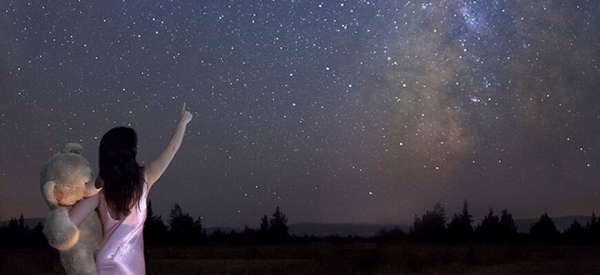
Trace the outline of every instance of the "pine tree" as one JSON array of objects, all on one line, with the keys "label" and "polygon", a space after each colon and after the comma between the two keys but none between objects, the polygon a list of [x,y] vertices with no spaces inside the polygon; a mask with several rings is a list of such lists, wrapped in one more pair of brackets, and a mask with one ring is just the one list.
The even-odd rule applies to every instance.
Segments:
[{"label": "pine tree", "polygon": [[446,223],[445,210],[438,201],[438,203],[436,203],[432,212],[428,211],[423,215],[421,219],[415,217],[414,223],[412,229],[413,237],[418,240],[427,241],[439,241],[444,240],[446,232]]},{"label": "pine tree", "polygon": [[27,237],[28,242],[34,246],[40,247],[43,246],[48,246],[48,243],[43,233],[43,226],[41,222],[38,222],[29,233]]},{"label": "pine tree", "polygon": [[269,220],[267,215],[264,215],[261,219],[260,224],[260,228],[258,232],[258,237],[260,242],[268,242],[270,238],[270,227]]},{"label": "pine tree", "polygon": [[260,232],[262,232],[266,234],[269,232],[269,221],[267,215],[263,215],[265,216],[261,219],[260,228]]},{"label": "pine tree", "polygon": [[194,220],[188,213],[184,213],[181,207],[177,204],[175,204],[170,213],[169,228],[169,232],[174,243],[175,244],[184,244],[192,242],[195,239],[194,234]]},{"label": "pine tree", "polygon": [[586,225],[587,229],[589,238],[592,243],[596,244],[600,244],[600,223],[594,212],[592,212],[592,216],[590,222]]},{"label": "pine tree", "polygon": [[506,209],[504,209],[501,216],[500,221],[500,236],[499,236],[501,241],[508,242],[515,241],[518,235],[517,228],[514,222],[514,220],[511,213],[510,215]]},{"label": "pine tree", "polygon": [[287,225],[288,220],[285,214],[281,211],[278,206],[272,216],[272,218],[269,223],[269,232],[271,236],[273,241],[277,242],[281,242],[286,241],[290,237],[288,231],[289,229]]},{"label": "pine tree", "polygon": [[587,239],[587,232],[585,228],[575,219],[569,228],[565,229],[563,233],[566,242],[573,244],[584,244]]},{"label": "pine tree", "polygon": [[448,226],[448,234],[451,241],[461,242],[469,240],[473,234],[473,230],[472,223],[473,221],[472,216],[468,211],[468,204],[466,199],[464,202],[462,213],[458,215],[454,214],[452,220]]},{"label": "pine tree", "polygon": [[533,225],[530,230],[529,233],[530,238],[535,242],[542,243],[553,243],[557,242],[560,236],[552,219],[545,212],[540,218],[540,220]]},{"label": "pine tree", "polygon": [[197,244],[201,244],[206,238],[206,233],[203,228],[202,219],[201,215],[197,217],[199,218],[195,221],[192,229],[193,233],[193,243]]},{"label": "pine tree", "polygon": [[163,221],[161,216],[156,216],[153,214],[153,210],[151,201],[148,201],[147,208],[147,215],[146,220],[144,226],[144,240],[146,244],[151,245],[163,245],[168,243],[169,232],[167,227]]},{"label": "pine tree", "polygon": [[0,246],[23,246],[31,243],[29,238],[30,230],[29,226],[25,224],[23,215],[21,214],[18,220],[12,216],[9,222],[0,228]]},{"label": "pine tree", "polygon": [[26,228],[24,220],[24,217],[22,213],[19,218],[18,223],[19,228],[22,228],[24,230]]},{"label": "pine tree", "polygon": [[500,240],[502,229],[501,230],[500,220],[498,216],[494,214],[493,208],[490,208],[488,214],[485,216],[480,225],[476,230],[478,238],[482,241],[491,242],[496,242]]}]

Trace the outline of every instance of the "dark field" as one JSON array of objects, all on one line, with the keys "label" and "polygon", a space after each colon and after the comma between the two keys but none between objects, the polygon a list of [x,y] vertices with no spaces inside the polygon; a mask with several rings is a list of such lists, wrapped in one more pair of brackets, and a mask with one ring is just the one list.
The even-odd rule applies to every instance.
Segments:
[{"label": "dark field", "polygon": [[[588,247],[548,245],[494,245],[486,244],[464,245],[397,243],[366,243],[344,244],[315,243],[311,244],[276,245],[240,245],[210,244],[198,247],[175,246],[167,247],[146,247],[147,274],[540,274],[600,274],[600,247]],[[49,249],[24,249],[0,249],[0,274],[64,274],[56,251]]]}]

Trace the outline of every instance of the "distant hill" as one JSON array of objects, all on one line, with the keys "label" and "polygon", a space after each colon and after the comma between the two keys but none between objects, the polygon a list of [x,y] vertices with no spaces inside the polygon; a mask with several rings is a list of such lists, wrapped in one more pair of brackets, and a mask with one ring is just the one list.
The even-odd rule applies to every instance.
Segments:
[{"label": "distant hill", "polygon": [[[364,237],[369,237],[377,235],[382,228],[389,231],[397,227],[401,228],[404,232],[408,232],[409,225],[400,224],[396,225],[361,224],[343,223],[339,224],[317,223],[298,223],[289,225],[289,233],[296,236],[313,235],[319,237],[331,236],[336,234],[342,237],[350,235]],[[566,216],[564,217],[551,217],[559,231],[562,232],[572,224],[575,219],[584,226],[591,221],[591,216]],[[515,224],[518,228],[518,232],[523,233],[527,233],[533,224],[540,219],[535,217],[534,219],[516,219]],[[244,230],[240,228],[222,227],[208,227],[204,229],[209,234],[217,230],[227,233],[234,231],[240,232]],[[40,222],[44,223],[44,218],[24,218],[25,224],[32,228]],[[0,226],[3,226],[9,222],[7,219],[6,221],[0,221]],[[478,225],[475,222],[474,226]]]}]

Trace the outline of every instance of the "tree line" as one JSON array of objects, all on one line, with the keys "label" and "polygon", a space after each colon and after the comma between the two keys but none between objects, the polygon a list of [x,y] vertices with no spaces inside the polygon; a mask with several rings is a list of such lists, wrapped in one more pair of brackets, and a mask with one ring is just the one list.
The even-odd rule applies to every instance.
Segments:
[{"label": "tree line", "polygon": [[[278,206],[271,216],[264,215],[260,220],[260,226],[257,230],[247,226],[241,231],[223,231],[218,229],[208,233],[203,226],[201,217],[194,219],[177,204],[173,206],[166,221],[162,217],[154,214],[151,201],[148,202],[147,217],[144,226],[144,240],[147,245],[199,245],[210,242],[244,243],[248,244],[313,242],[317,241],[332,242],[381,241],[395,240],[419,242],[469,243],[476,242],[499,243],[523,243],[593,245],[600,245],[600,221],[593,211],[590,222],[584,225],[575,220],[564,232],[559,232],[551,218],[545,212],[527,233],[519,233],[511,214],[505,208],[498,216],[491,208],[480,224],[474,225],[474,220],[468,209],[468,204],[466,199],[462,211],[449,219],[443,206],[439,203],[420,217],[415,216],[412,225],[406,233],[400,227],[390,230],[381,229],[377,236],[366,238],[355,236],[342,236],[336,235],[327,237],[303,236],[290,235],[287,217]],[[0,247],[26,246],[47,247],[47,242],[42,232],[43,226],[40,222],[32,228],[25,224],[22,214],[18,219],[12,218],[0,228]]]},{"label": "tree line", "polygon": [[[201,217],[195,219],[183,210],[179,204],[175,204],[171,210],[167,221],[165,222],[162,217],[154,214],[150,200],[147,205],[147,215],[144,225],[144,243],[150,245],[197,245],[209,242],[261,243],[284,243],[292,240],[287,224],[288,219],[278,206],[270,218],[266,214],[261,220],[260,229],[255,230],[246,226],[242,232],[235,231],[225,232],[218,229],[208,234],[203,226]],[[32,228],[26,224],[23,215],[18,218],[12,218],[7,223],[0,227],[0,247],[49,247],[43,232],[43,226],[41,222]]]},{"label": "tree line", "polygon": [[270,218],[266,215],[261,218],[260,223],[260,228],[256,230],[246,226],[242,232],[233,231],[225,232],[219,229],[208,234],[203,226],[201,216],[195,220],[187,213],[183,212],[182,208],[176,203],[170,211],[169,218],[165,224],[161,216],[154,215],[151,202],[148,202],[147,212],[147,216],[144,227],[144,240],[147,245],[181,245],[200,244],[208,242],[260,243],[283,243],[291,241],[292,238],[289,233],[288,220],[285,214],[277,207]]},{"label": "tree line", "polygon": [[25,224],[25,220],[22,213],[18,219],[13,217],[7,223],[0,227],[0,247],[11,247],[16,246],[23,247],[27,247],[48,246],[46,239],[42,232],[43,226],[41,222],[32,228]]},{"label": "tree line", "polygon": [[378,235],[378,239],[397,239],[420,242],[437,242],[460,243],[478,242],[495,243],[525,243],[548,244],[591,244],[600,245],[600,222],[593,211],[591,219],[587,224],[583,225],[575,219],[571,225],[562,232],[557,229],[553,220],[545,212],[529,229],[528,233],[519,233],[511,214],[505,208],[498,216],[491,207],[488,213],[478,225],[474,225],[473,216],[469,213],[467,201],[465,199],[462,211],[451,218],[449,222],[444,208],[440,203],[435,204],[432,211],[428,211],[420,217],[415,216],[412,225],[406,233],[399,228],[387,231],[382,229]]}]

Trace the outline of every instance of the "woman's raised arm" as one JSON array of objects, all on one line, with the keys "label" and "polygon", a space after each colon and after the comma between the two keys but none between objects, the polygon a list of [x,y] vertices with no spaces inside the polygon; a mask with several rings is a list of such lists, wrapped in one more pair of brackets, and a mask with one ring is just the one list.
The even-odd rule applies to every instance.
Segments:
[{"label": "woman's raised arm", "polygon": [[167,168],[170,163],[179,149],[182,142],[187,125],[191,121],[192,117],[190,112],[185,109],[186,104],[184,103],[181,113],[181,117],[176,129],[171,138],[167,146],[159,156],[157,159],[151,162],[144,167],[147,177],[148,190],[157,181]]}]

